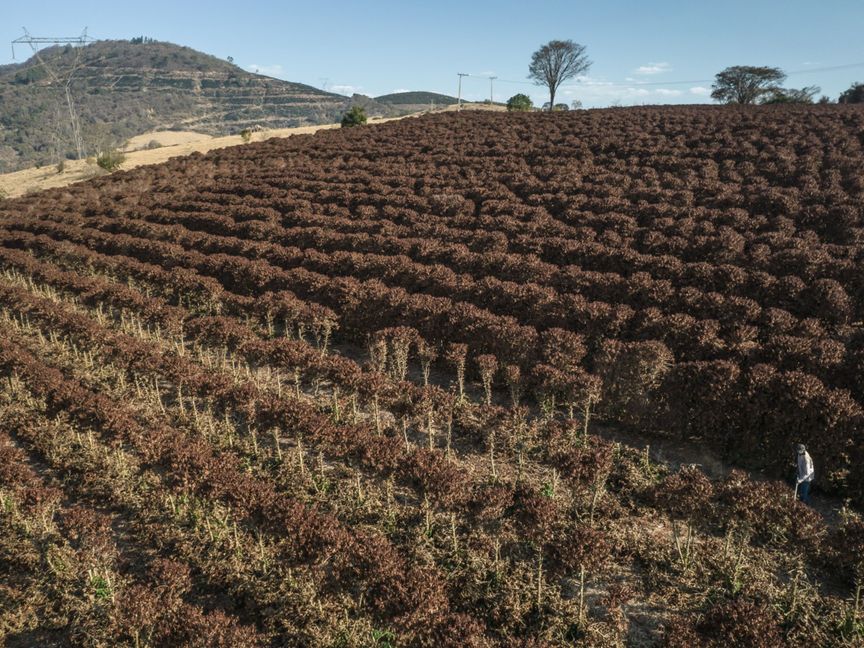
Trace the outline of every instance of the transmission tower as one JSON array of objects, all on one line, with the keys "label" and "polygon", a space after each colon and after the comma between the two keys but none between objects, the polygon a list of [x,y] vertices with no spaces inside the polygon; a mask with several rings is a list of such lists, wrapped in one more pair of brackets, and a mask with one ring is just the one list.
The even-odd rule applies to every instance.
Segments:
[{"label": "transmission tower", "polygon": [[[12,57],[15,61],[15,44],[27,44],[52,82],[63,85],[69,117],[72,137],[79,161],[84,157],[83,142],[80,130],[80,126],[71,91],[71,83],[80,61],[82,47],[93,40],[87,36],[86,26],[81,35],[76,37],[34,37],[23,27],[24,35],[12,41]],[[40,54],[40,49],[47,45],[77,45],[73,62],[67,73],[62,72],[59,63],[57,66],[49,65]]]}]

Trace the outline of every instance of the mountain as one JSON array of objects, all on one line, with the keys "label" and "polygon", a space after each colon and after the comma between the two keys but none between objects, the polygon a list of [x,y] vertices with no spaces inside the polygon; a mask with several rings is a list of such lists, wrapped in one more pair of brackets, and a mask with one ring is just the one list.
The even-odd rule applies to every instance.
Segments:
[{"label": "mountain", "polygon": [[403,113],[402,107],[393,107],[366,97],[350,98],[305,85],[250,73],[225,60],[186,47],[141,39],[98,41],[84,47],[53,47],[44,49],[24,63],[0,66],[0,173],[78,156],[64,90],[65,80],[72,78],[69,85],[79,122],[84,154],[93,155],[102,147],[118,145],[129,137],[155,130],[190,130],[215,135],[233,134],[247,127],[282,128],[334,122],[359,99],[370,116],[388,116]]},{"label": "mountain", "polygon": [[375,97],[375,101],[381,104],[387,105],[400,110],[411,112],[429,109],[431,105],[438,107],[453,105],[458,103],[458,98],[442,94],[432,92],[414,91],[388,94]]}]

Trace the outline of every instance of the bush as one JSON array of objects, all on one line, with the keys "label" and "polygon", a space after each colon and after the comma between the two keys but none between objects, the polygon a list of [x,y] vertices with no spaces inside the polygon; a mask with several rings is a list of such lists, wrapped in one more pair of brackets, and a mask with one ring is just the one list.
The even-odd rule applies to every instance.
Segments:
[{"label": "bush", "polygon": [[857,103],[864,103],[864,83],[854,83],[850,88],[845,91],[839,96],[838,103],[846,104]]},{"label": "bush", "polygon": [[819,93],[820,88],[816,86],[809,86],[799,89],[793,89],[779,88],[775,89],[766,97],[760,102],[764,104],[785,104],[789,103],[800,104],[812,104],[815,96]]},{"label": "bush", "polygon": [[113,171],[119,168],[125,160],[125,155],[121,152],[115,149],[109,149],[99,153],[96,158],[96,163],[99,167],[109,171]]},{"label": "bush", "polygon": [[250,128],[244,128],[239,133],[243,142],[247,143],[251,140],[252,132]]},{"label": "bush", "polygon": [[162,144],[158,141],[156,139],[152,139],[148,143],[146,147],[147,150],[151,150],[161,148]]},{"label": "bush", "polygon": [[366,124],[367,118],[364,107],[359,106],[354,106],[342,116],[341,127],[352,127]]},{"label": "bush", "polygon": [[508,111],[530,111],[533,107],[533,102],[527,95],[520,93],[511,97],[507,102],[507,107]]}]

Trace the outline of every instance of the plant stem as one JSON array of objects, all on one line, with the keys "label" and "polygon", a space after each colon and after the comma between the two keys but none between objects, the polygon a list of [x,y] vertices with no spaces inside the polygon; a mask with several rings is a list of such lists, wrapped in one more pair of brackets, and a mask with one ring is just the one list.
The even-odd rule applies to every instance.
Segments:
[{"label": "plant stem", "polygon": [[683,566],[685,571],[688,569],[690,560],[693,532],[693,528],[692,524],[688,519],[687,526],[687,535],[685,547],[684,562]]},{"label": "plant stem", "polygon": [[589,397],[586,401],[584,409],[583,424],[583,439],[586,445],[588,441],[588,434],[589,428],[590,414],[592,399]]},{"label": "plant stem", "polygon": [[584,618],[584,603],[585,581],[585,570],[584,565],[580,565],[580,582],[579,599],[578,618],[578,622],[581,624]]},{"label": "plant stem", "polygon": [[451,512],[451,530],[453,549],[455,555],[458,551],[457,535],[456,522],[456,512]]},{"label": "plant stem", "polygon": [[537,606],[539,611],[542,600],[542,582],[543,584],[542,576],[543,560],[542,547],[542,543],[538,547],[538,560],[537,583]]}]

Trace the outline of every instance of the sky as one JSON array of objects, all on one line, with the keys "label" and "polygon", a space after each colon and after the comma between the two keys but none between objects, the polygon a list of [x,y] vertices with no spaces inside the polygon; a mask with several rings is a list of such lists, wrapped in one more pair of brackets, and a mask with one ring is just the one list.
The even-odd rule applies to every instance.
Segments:
[{"label": "sky", "polygon": [[[539,105],[548,100],[548,91],[527,81],[531,53],[551,39],[570,39],[585,46],[592,65],[586,74],[563,85],[555,102],[579,100],[584,107],[708,102],[713,75],[731,65],[770,65],[788,72],[787,87],[817,86],[833,100],[854,81],[864,81],[864,48],[860,31],[864,25],[864,0],[727,0],[719,3],[702,0],[615,1],[547,0],[524,2],[386,0],[305,2],[147,0],[79,0],[74,3],[56,0],[0,1],[0,40],[8,43],[23,34],[22,26],[35,36],[76,36],[86,27],[88,35],[97,39],[126,39],[141,35],[186,46],[223,58],[231,57],[243,69],[344,94],[356,92],[372,96],[407,90],[428,90],[456,96],[459,73],[467,73],[462,85],[463,99],[502,101],[521,91]],[[11,47],[0,48],[0,64],[13,63]],[[32,54],[27,46],[16,46],[17,62]]]}]

